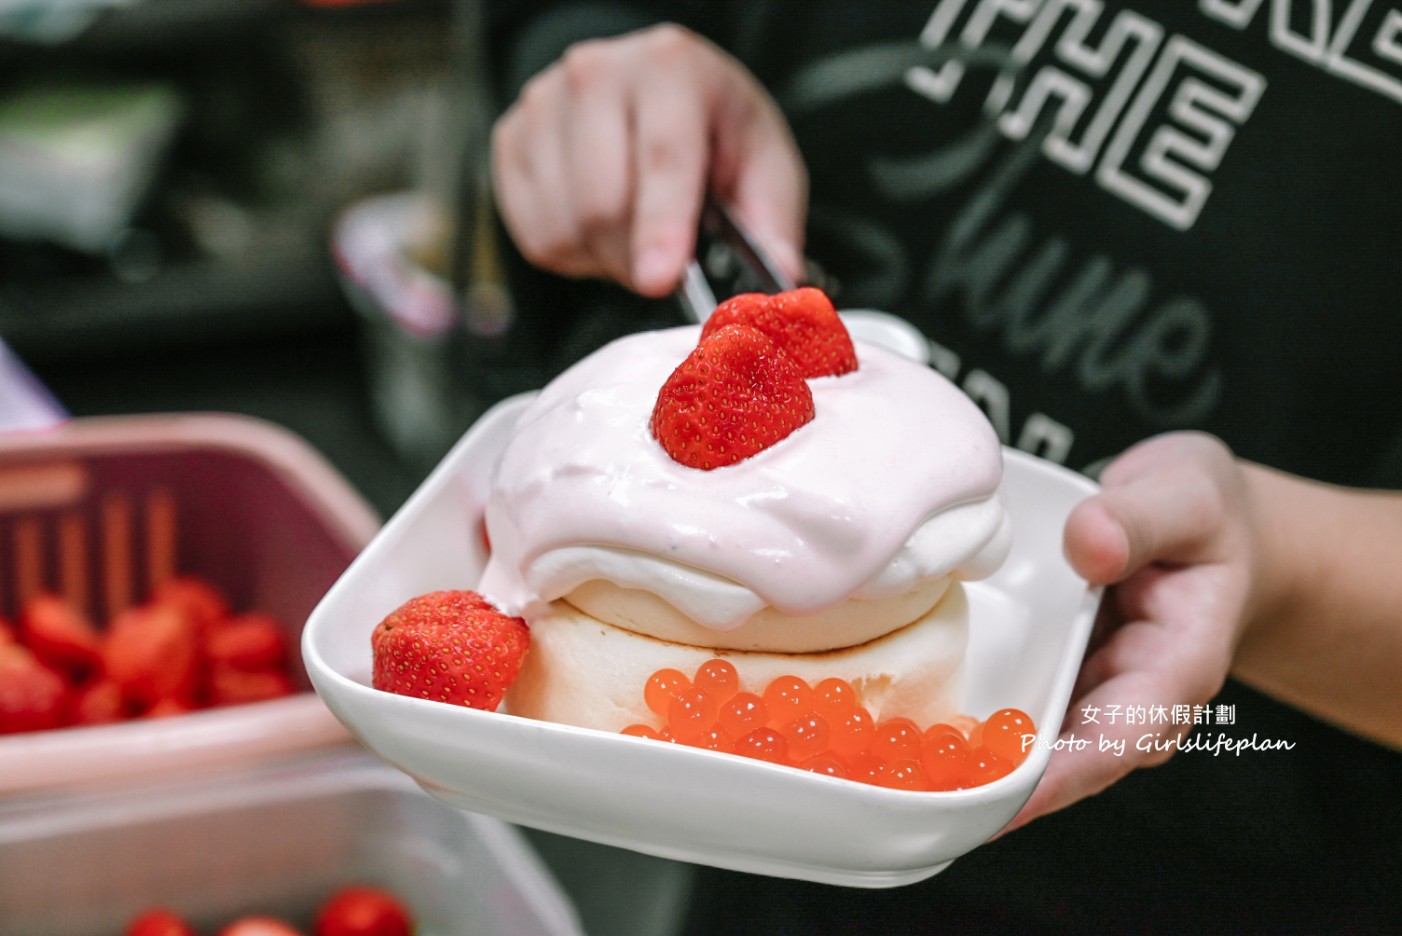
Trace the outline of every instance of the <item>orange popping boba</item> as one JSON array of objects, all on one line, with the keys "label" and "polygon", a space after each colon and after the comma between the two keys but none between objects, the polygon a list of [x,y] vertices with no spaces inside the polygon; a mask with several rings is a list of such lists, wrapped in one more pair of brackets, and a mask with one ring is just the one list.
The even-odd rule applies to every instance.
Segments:
[{"label": "orange popping boba", "polygon": [[659,717],[662,727],[638,723],[622,729],[623,734],[732,753],[825,775],[891,788],[919,791],[949,791],[985,785],[1007,775],[1024,761],[1036,728],[1030,716],[1016,708],[1001,709],[982,722],[965,714],[923,729],[912,720],[897,716],[877,722],[861,704],[855,688],[844,679],[828,678],[813,686],[795,675],[779,676],[755,693],[742,685],[733,663],[713,657],[689,676],[675,669],[658,670],[648,679],[643,692],[647,707]]}]

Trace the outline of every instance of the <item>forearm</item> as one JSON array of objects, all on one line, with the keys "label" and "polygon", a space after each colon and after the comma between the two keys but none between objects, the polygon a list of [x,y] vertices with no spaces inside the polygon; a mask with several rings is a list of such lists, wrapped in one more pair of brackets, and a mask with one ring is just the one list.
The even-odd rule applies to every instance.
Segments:
[{"label": "forearm", "polygon": [[1322,718],[1385,743],[1402,748],[1402,494],[1354,490],[1319,484],[1253,466],[1246,466],[1259,557],[1256,593],[1233,667],[1233,674],[1244,682]]}]

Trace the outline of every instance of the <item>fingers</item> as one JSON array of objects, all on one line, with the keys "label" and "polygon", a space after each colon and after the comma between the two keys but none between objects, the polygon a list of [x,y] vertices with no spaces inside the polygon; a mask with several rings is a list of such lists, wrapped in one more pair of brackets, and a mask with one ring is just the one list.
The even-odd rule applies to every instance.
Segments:
[{"label": "fingers", "polygon": [[557,65],[535,77],[493,130],[493,180],[499,211],[518,248],[530,263],[569,276],[607,276],[627,282],[630,264],[627,228],[631,196],[630,116],[625,65],[602,43],[581,43],[571,48]]},{"label": "fingers", "polygon": [[707,41],[679,27],[666,25],[614,39],[580,43],[533,81],[493,130],[492,174],[501,216],[523,256],[540,267],[565,275],[609,277],[649,297],[665,295],[679,283],[693,252],[702,199],[721,161],[732,191],[744,198],[738,209],[784,269],[797,279],[801,269],[801,235],[808,188],[805,171],[778,108],[742,66]]},{"label": "fingers", "polygon": [[[1112,724],[1108,711],[1125,711],[1127,698],[1149,711],[1151,706],[1162,706],[1169,712],[1180,700],[1167,680],[1152,671],[1133,671],[1109,680],[1077,703],[1075,722],[1062,733],[1045,772],[1029,800],[1004,830],[1003,834],[1101,792],[1134,770],[1163,763],[1173,754],[1172,741],[1186,734],[1191,725],[1129,723],[1124,717],[1116,717]],[[1088,715],[1099,723],[1085,721]]]},{"label": "fingers", "polygon": [[742,179],[730,200],[742,222],[776,265],[794,282],[802,284],[804,275],[804,229],[808,197],[806,170],[795,148],[776,144],[747,162]]},{"label": "fingers", "polygon": [[583,43],[569,51],[565,79],[568,84],[569,113],[560,115],[567,156],[561,168],[569,186],[555,205],[559,214],[572,216],[572,247],[593,260],[588,272],[628,284],[631,272],[631,253],[627,234],[628,210],[632,195],[633,154],[629,145],[631,116],[626,105],[626,79],[610,61],[608,47],[600,43]]},{"label": "fingers", "polygon": [[[784,119],[768,96],[757,89],[727,91],[718,113],[711,186],[722,198],[728,201],[746,227],[775,263],[795,282],[802,282],[804,233],[808,196],[808,179],[806,167]],[[745,84],[749,77],[738,72],[733,79]]]},{"label": "fingers", "polygon": [[1223,443],[1203,434],[1181,433],[1157,437],[1132,448],[1105,470],[1101,492],[1078,505],[1067,521],[1064,545],[1073,567],[1089,581],[1111,585],[1073,692],[1073,706],[1042,780],[1009,829],[1098,793],[1133,770],[1165,762],[1192,726],[1163,719],[1076,719],[1078,713],[1114,712],[1167,713],[1179,706],[1205,704],[1220,690],[1232,662],[1253,577],[1249,508],[1243,472]]},{"label": "fingers", "polygon": [[[695,238],[708,172],[712,120],[709,114],[709,77],[698,73],[704,66],[699,64],[677,70],[661,69],[653,79],[653,92],[636,98],[633,157],[636,167],[636,190],[632,207],[632,286],[643,295],[661,296],[677,285],[695,248]],[[664,46],[658,53],[664,57],[681,52]],[[668,37],[671,44],[685,41],[680,33]]]},{"label": "fingers", "polygon": [[494,128],[492,142],[492,170],[496,207],[522,255],[534,264],[568,276],[594,275],[596,264],[587,251],[579,249],[578,222],[571,200],[572,187],[567,172],[566,135],[561,128],[569,108],[559,76],[549,74],[536,77]]},{"label": "fingers", "polygon": [[[1081,700],[1124,673],[1143,672],[1156,673],[1163,684],[1176,693],[1175,702],[1204,702],[1219,690],[1229,666],[1234,636],[1229,621],[1218,619],[1231,616],[1239,604],[1241,592],[1228,572],[1211,568],[1188,582],[1175,581],[1176,573],[1147,570],[1133,580],[1141,588],[1132,601],[1139,610],[1152,607],[1155,611],[1134,617],[1111,632],[1082,665],[1072,699]],[[1123,704],[1145,702],[1134,697],[1116,700]],[[1183,593],[1190,590],[1195,593],[1185,598]]]},{"label": "fingers", "polygon": [[[1196,614],[1192,618],[1135,621],[1118,628],[1083,665],[1072,705],[1047,768],[1033,795],[1005,832],[1102,791],[1132,771],[1166,762],[1192,726],[1166,718],[1178,705],[1207,703],[1220,688],[1230,659],[1229,642],[1215,638],[1212,625]],[[1172,592],[1172,583],[1165,578],[1158,587]]]}]

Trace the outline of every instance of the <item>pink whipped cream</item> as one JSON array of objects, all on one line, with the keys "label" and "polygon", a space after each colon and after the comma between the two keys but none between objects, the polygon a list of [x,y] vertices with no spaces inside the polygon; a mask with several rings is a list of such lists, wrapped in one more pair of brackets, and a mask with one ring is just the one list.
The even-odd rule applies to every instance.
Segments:
[{"label": "pink whipped cream", "polygon": [[660,386],[697,344],[699,326],[628,335],[581,361],[554,380],[525,409],[496,468],[485,517],[493,552],[478,588],[506,611],[529,616],[584,582],[599,579],[656,593],[705,626],[723,630],[737,626],[766,605],[794,615],[816,613],[851,598],[879,598],[903,593],[921,582],[948,576],[971,580],[991,574],[1006,557],[1011,533],[999,486],[1002,475],[1002,449],[987,419],[959,389],[934,371],[880,348],[858,342],[858,372],[811,380],[816,418],[774,446],[736,465],[705,472],[675,463],[649,434],[649,420]]}]

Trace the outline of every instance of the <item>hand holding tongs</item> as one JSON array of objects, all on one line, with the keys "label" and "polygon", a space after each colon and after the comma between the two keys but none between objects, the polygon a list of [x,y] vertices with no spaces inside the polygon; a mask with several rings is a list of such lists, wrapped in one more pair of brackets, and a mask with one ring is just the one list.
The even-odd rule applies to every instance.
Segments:
[{"label": "hand holding tongs", "polygon": [[724,204],[708,196],[703,204],[699,227],[696,256],[688,265],[685,276],[676,293],[678,300],[689,319],[695,322],[704,322],[715,308],[718,302],[707,272],[718,278],[731,278],[742,287],[736,291],[758,291],[772,294],[794,289],[796,284],[774,264]]}]

